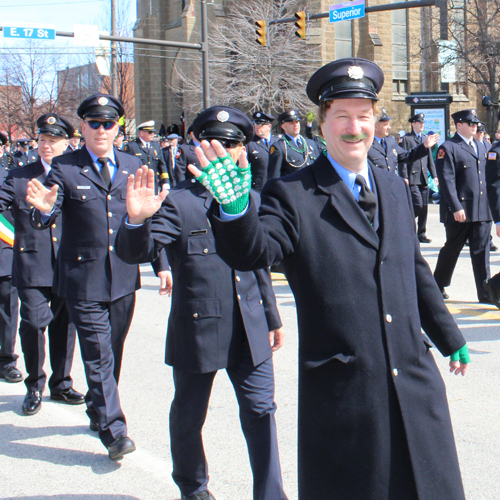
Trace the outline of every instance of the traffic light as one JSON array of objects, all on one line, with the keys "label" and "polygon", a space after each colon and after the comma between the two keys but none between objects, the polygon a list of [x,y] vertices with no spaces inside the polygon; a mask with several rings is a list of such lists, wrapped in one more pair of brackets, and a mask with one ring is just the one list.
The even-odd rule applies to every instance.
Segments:
[{"label": "traffic light", "polygon": [[262,46],[266,46],[267,44],[267,32],[266,21],[264,20],[259,20],[255,22],[255,24],[259,29],[256,30],[256,34],[258,35],[256,42]]},{"label": "traffic light", "polygon": [[295,17],[297,20],[294,25],[298,28],[296,32],[295,30],[295,35],[299,37],[301,39],[306,39],[306,13],[305,11],[295,12]]}]

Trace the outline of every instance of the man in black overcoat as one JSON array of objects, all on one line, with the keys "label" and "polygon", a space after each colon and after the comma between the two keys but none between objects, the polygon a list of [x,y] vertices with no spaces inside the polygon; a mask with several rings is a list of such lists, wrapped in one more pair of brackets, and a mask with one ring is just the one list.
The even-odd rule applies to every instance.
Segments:
[{"label": "man in black overcoat", "polygon": [[379,118],[375,126],[375,131],[372,146],[368,152],[368,158],[372,166],[376,166],[387,170],[392,173],[398,174],[398,163],[404,162],[411,163],[421,158],[428,156],[430,148],[437,143],[439,136],[436,134],[427,137],[425,141],[410,150],[403,149],[389,133],[391,129],[390,122],[392,117],[388,116],[386,110],[382,106],[379,116]]},{"label": "man in black overcoat", "polygon": [[256,111],[252,116],[255,130],[255,134],[251,142],[246,145],[248,160],[251,166],[252,180],[252,188],[259,192],[261,191],[267,180],[268,176],[269,157],[272,144],[280,139],[271,133],[272,123],[275,119],[272,115],[260,111]]},{"label": "man in black overcoat", "polygon": [[[386,170],[370,167],[366,155],[373,142],[377,94],[383,83],[383,73],[375,63],[359,58],[339,59],[319,69],[310,79],[307,89],[308,97],[319,106],[318,121],[327,145],[327,156],[322,155],[314,164],[284,178],[268,181],[263,191],[260,209],[238,189],[234,202],[225,199],[214,184],[220,180],[220,164],[226,153],[219,145],[203,142],[198,152],[204,171],[192,170],[222,205],[212,204],[210,218],[220,256],[233,268],[245,271],[266,267],[280,260],[296,300],[299,334],[298,480],[300,500],[334,499],[339,500],[413,500],[422,499],[465,500],[443,380],[435,363],[426,334],[444,356],[451,356],[450,368],[463,375],[469,361],[466,343],[450,314],[420,250],[416,236],[410,193],[404,181]],[[233,183],[235,189],[247,181],[242,158]]]},{"label": "man in black overcoat", "polygon": [[48,382],[51,399],[70,404],[84,404],[84,396],[73,389],[73,382],[70,374],[72,365],[76,336],[75,326],[70,321],[66,303],[53,289],[53,275],[61,237],[61,217],[55,218],[50,228],[44,232],[38,231],[32,227],[31,206],[26,200],[28,182],[34,178],[44,182],[51,168],[52,158],[63,154],[74,131],[73,125],[64,118],[52,112],[41,116],[36,120],[39,133],[39,157],[35,162],[9,171],[9,176],[0,188],[0,212],[11,212],[14,220],[15,237],[12,276],[12,283],[17,289],[21,303],[20,312],[21,321],[19,331],[27,375],[25,382],[27,393],[21,409],[25,415],[35,415],[41,408],[42,396],[47,380],[47,376],[43,368],[45,359],[45,331],[48,330],[48,350],[52,372]]},{"label": "man in black overcoat", "polygon": [[287,175],[313,163],[319,157],[319,151],[315,141],[308,139],[300,134],[300,116],[297,110],[292,109],[284,112],[278,116],[278,122],[283,132],[282,137],[275,142],[271,147],[270,152],[268,172],[268,179],[275,178]]},{"label": "man in black overcoat", "polygon": [[126,213],[126,179],[142,165],[139,160],[114,148],[113,141],[118,132],[118,122],[124,113],[123,104],[112,95],[95,94],[82,101],[77,112],[82,121],[82,133],[85,138],[85,147],[55,159],[44,186],[36,179],[29,183],[27,200],[38,209],[33,212],[33,226],[39,229],[48,229],[62,212],[62,236],[54,276],[54,292],[66,300],[70,316],[77,329],[89,390],[85,398],[91,429],[96,430],[111,459],[117,459],[135,450],[134,442],[128,437],[125,417],[120,404],[118,386],[124,344],[132,319],[135,303],[135,292],[140,286],[139,266],[126,264],[116,254],[114,247],[117,229]]},{"label": "man in black overcoat", "polygon": [[[207,411],[213,380],[219,369],[226,369],[235,390],[240,408],[241,424],[247,443],[254,480],[253,500],[287,500],[282,484],[276,433],[272,352],[281,346],[283,333],[268,269],[239,273],[228,267],[216,253],[213,234],[205,213],[213,199],[206,189],[194,180],[181,182],[161,205],[166,196],[152,198],[152,189],[147,190],[147,169],[130,179],[127,197],[128,222],[122,222],[116,244],[117,254],[130,263],[152,261],[164,246],[173,274],[172,302],[167,337],[166,362],[173,367],[175,394],[170,413],[170,433],[174,480],[181,490],[182,500],[215,499],[208,489],[208,472],[201,434]],[[195,135],[201,139],[218,139],[236,161],[253,135],[253,124],[243,112],[227,106],[214,106],[199,114],[192,125]],[[152,188],[152,173],[148,184]]]},{"label": "man in black overcoat", "polygon": [[162,189],[163,186],[170,186],[169,181],[169,176],[160,144],[153,140],[155,132],[155,122],[152,120],[141,124],[137,127],[139,136],[134,141],[130,141],[124,146],[123,151],[131,155],[135,156],[140,160],[142,165],[146,165],[155,171],[156,190]]},{"label": "man in black overcoat", "polygon": [[[399,163],[399,174],[405,181],[409,185],[413,204],[414,214],[417,219],[417,237],[421,243],[430,243],[431,241],[426,234],[426,226],[428,210],[429,192],[428,179],[429,173],[437,183],[437,175],[432,155],[430,149],[427,149],[427,155],[410,163]],[[423,132],[425,115],[422,113],[418,113],[409,118],[412,130],[411,132],[402,137],[400,145],[403,149],[410,151],[426,141],[427,137]]]},{"label": "man in black overcoat", "polygon": [[444,288],[449,286],[459,256],[468,238],[471,259],[478,299],[480,303],[491,303],[489,295],[483,286],[483,282],[490,277],[490,239],[492,215],[489,206],[486,185],[486,151],[483,145],[474,139],[479,120],[475,109],[468,109],[452,114],[457,131],[454,136],[439,147],[436,159],[436,167],[441,194],[440,205],[440,220],[444,225],[446,233],[446,242],[439,254],[434,274],[437,283],[445,298],[449,298]]}]

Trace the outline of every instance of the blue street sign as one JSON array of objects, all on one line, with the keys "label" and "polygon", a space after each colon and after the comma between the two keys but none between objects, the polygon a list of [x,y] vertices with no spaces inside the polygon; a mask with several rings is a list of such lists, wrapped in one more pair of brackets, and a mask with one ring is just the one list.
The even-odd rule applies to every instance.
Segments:
[{"label": "blue street sign", "polygon": [[330,6],[330,15],[329,19],[330,23],[348,20],[365,17],[365,0],[354,0],[352,1]]},{"label": "blue street sign", "polygon": [[45,40],[55,40],[55,28],[35,27],[4,27],[3,30],[4,37],[11,38],[17,38]]}]

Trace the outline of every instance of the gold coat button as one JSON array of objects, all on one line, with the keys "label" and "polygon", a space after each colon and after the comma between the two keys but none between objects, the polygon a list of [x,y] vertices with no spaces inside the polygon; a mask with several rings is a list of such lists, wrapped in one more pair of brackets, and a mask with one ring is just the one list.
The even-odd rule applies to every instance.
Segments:
[{"label": "gold coat button", "polygon": [[112,229],[110,229],[108,230],[109,234],[113,234],[114,230]]},{"label": "gold coat button", "polygon": [[57,242],[57,237],[53,237],[52,240],[55,242]]},{"label": "gold coat button", "polygon": [[239,295],[237,295],[238,300],[241,300],[241,296]]},{"label": "gold coat button", "polygon": [[393,370],[393,374],[396,378],[398,375],[398,370],[399,369],[395,368]]},{"label": "gold coat button", "polygon": [[113,215],[112,212],[108,212],[108,216],[110,219]]},{"label": "gold coat button", "polygon": [[81,199],[82,197],[82,200],[84,200],[88,197],[86,195],[82,195]]},{"label": "gold coat button", "polygon": [[206,247],[203,251],[204,254],[208,254],[209,251]]},{"label": "gold coat button", "polygon": [[198,318],[199,314],[198,316],[198,313],[194,313],[193,316],[194,318]]},{"label": "gold coat button", "polygon": [[114,247],[113,246],[109,246],[109,251],[113,251]]},{"label": "gold coat button", "polygon": [[236,276],[236,281],[239,282],[241,281],[241,278],[238,276]]},{"label": "gold coat button", "polygon": [[107,199],[110,200],[112,199],[112,196],[111,195],[107,195]]},{"label": "gold coat button", "polygon": [[82,259],[81,255],[80,257],[79,255],[77,258],[78,261],[81,261]]},{"label": "gold coat button", "polygon": [[55,229],[57,227],[55,223],[54,224],[53,223],[51,227]]},{"label": "gold coat button", "polygon": [[261,304],[262,306],[263,301],[261,300],[259,300],[259,304]]},{"label": "gold coat button", "polygon": [[41,223],[39,223],[38,222],[37,227],[41,227]]},{"label": "gold coat button", "polygon": [[22,247],[21,246],[20,251],[24,251],[24,247]]},{"label": "gold coat button", "polygon": [[393,322],[392,321],[392,316],[389,314],[387,314],[386,317],[386,321],[389,323]]}]

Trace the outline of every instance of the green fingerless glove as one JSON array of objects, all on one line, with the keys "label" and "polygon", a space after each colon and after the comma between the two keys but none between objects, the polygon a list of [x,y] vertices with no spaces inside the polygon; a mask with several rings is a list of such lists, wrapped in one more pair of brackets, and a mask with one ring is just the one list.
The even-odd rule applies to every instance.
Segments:
[{"label": "green fingerless glove", "polygon": [[455,361],[460,361],[460,363],[465,364],[466,364],[470,363],[470,359],[469,352],[467,344],[465,344],[462,348],[457,351],[450,356],[450,361],[454,362]]},{"label": "green fingerless glove", "polygon": [[233,161],[229,154],[210,163],[203,171],[197,180],[202,183],[222,207],[225,213],[230,214],[239,214],[243,212],[248,203],[250,189],[251,187],[251,174],[250,167],[243,169],[237,166]]},{"label": "green fingerless glove", "polygon": [[311,110],[306,114],[306,118],[307,122],[312,123],[316,117],[316,114],[312,111]]}]

